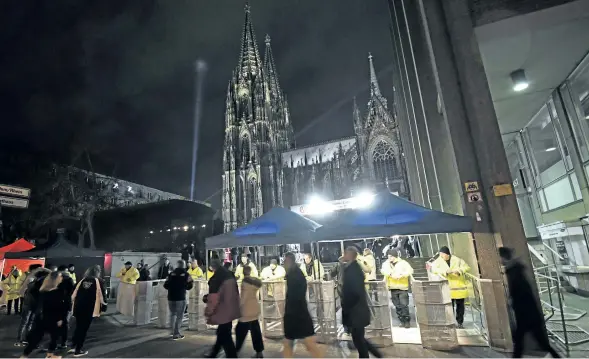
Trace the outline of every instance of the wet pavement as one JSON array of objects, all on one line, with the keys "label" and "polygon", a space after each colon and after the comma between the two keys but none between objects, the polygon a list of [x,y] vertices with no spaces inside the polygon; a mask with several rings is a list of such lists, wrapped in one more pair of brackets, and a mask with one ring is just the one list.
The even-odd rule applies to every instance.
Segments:
[{"label": "wet pavement", "polygon": [[[90,351],[88,357],[125,358],[148,357],[168,357],[172,358],[191,357],[201,357],[208,352],[214,341],[214,331],[210,330],[200,332],[184,331],[185,339],[173,342],[168,335],[168,330],[155,328],[155,326],[136,327],[122,325],[112,314],[100,318],[93,323],[90,329],[86,343],[86,349]],[[443,352],[427,350],[418,345],[406,345],[398,344],[390,347],[382,348],[383,354],[387,357],[429,358],[434,357],[446,358],[469,357],[506,357],[502,354],[493,351],[488,348],[474,347],[465,347],[453,352]],[[22,352],[22,348],[14,347],[15,332],[20,318],[16,316],[6,316],[3,312],[0,316],[0,358],[19,357]],[[357,352],[348,350],[346,342],[332,345],[322,345],[327,357],[348,357],[357,358]],[[266,357],[281,357],[281,340],[265,340],[266,349],[264,353]],[[254,353],[251,344],[247,343],[240,354],[241,357],[251,357]],[[295,357],[309,357],[302,345],[297,345],[295,352]],[[37,351],[30,357],[45,357],[45,352]]]}]

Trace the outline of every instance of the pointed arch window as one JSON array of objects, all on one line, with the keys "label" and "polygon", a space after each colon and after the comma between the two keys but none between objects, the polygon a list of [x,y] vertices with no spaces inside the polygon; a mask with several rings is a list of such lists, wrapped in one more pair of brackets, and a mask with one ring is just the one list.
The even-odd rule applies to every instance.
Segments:
[{"label": "pointed arch window", "polygon": [[244,133],[241,139],[241,157],[244,165],[246,165],[250,162],[251,158],[251,143],[249,135],[245,134]]},{"label": "pointed arch window", "polygon": [[383,140],[382,140],[377,143],[374,149],[372,155],[373,172],[374,178],[378,181],[384,182],[387,179],[391,180],[397,178],[397,162],[395,157],[395,153],[393,148],[390,144]]},{"label": "pointed arch window", "polygon": [[246,199],[246,218],[247,222],[257,217],[257,180],[253,177],[248,180]]}]

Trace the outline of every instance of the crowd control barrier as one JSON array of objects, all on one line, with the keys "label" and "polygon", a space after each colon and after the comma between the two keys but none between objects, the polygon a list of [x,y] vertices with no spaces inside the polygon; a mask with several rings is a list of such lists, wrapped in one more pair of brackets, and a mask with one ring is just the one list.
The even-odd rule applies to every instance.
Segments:
[{"label": "crowd control barrier", "polygon": [[204,314],[206,305],[202,300],[203,296],[208,294],[208,282],[204,279],[199,279],[194,282],[193,287],[188,294],[188,330],[195,331],[206,330],[207,328],[206,319]]},{"label": "crowd control barrier", "polygon": [[280,339],[284,337],[283,326],[283,321],[285,304],[286,288],[286,280],[275,280],[273,281],[264,281],[261,289],[262,307],[262,329],[265,337],[269,339]]},{"label": "crowd control barrier", "polygon": [[336,294],[334,281],[327,281],[313,280],[308,282],[308,289],[307,294],[309,311],[314,322],[317,339],[319,343],[329,344],[337,341],[338,328],[336,318]]},{"label": "crowd control barrier", "polygon": [[[157,321],[157,326],[161,328],[165,328],[168,317],[167,292],[163,287],[164,280],[156,280],[152,281],[144,281],[138,282],[134,285],[136,294],[134,303],[133,324],[138,326],[150,324],[154,321]],[[164,298],[165,302],[161,303],[161,297],[162,293],[166,295]],[[161,314],[162,306],[165,312]],[[119,293],[121,288],[119,284]]]},{"label": "crowd control barrier", "polygon": [[391,311],[389,305],[390,299],[389,294],[390,294],[385,282],[381,280],[382,281],[370,281],[366,283],[368,302],[371,314],[371,323],[366,329],[366,338],[371,340],[371,343],[379,347],[389,346],[393,344],[392,324]]},{"label": "crowd control barrier", "polygon": [[447,280],[425,281],[414,280],[411,285],[416,311],[417,320],[421,336],[422,346],[427,349],[440,350],[446,351],[455,349],[459,346],[454,316],[450,294],[450,288]]}]

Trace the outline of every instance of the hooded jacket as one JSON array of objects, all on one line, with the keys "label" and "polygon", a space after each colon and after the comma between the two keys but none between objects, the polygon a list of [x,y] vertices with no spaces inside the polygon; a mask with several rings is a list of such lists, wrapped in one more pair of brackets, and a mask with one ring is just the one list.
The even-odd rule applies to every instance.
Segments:
[{"label": "hooded jacket", "polygon": [[186,300],[186,291],[192,289],[193,285],[193,281],[191,277],[188,273],[185,268],[177,268],[169,275],[164,284],[164,288],[168,290],[168,301],[182,301]]},{"label": "hooded jacket", "polygon": [[259,290],[262,286],[262,282],[260,279],[249,276],[244,278],[241,285],[240,302],[240,309],[241,313],[240,322],[249,322],[257,320],[259,318],[261,311],[258,294]]}]

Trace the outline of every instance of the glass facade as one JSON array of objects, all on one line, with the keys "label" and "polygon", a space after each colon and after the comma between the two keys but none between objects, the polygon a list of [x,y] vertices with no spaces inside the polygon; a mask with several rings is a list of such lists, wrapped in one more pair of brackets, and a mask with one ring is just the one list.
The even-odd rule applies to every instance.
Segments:
[{"label": "glass facade", "polygon": [[[527,235],[532,237],[535,233],[528,222],[534,220],[536,226],[542,224],[542,219],[532,216],[534,205],[543,213],[559,209],[583,199],[580,183],[580,176],[589,176],[589,56],[587,56],[573,73],[560,87],[555,90],[525,128],[517,134],[515,141],[506,143],[506,151],[511,170],[514,186]],[[571,155],[577,151],[584,171],[575,172]],[[572,136],[575,141],[565,141]]]}]

